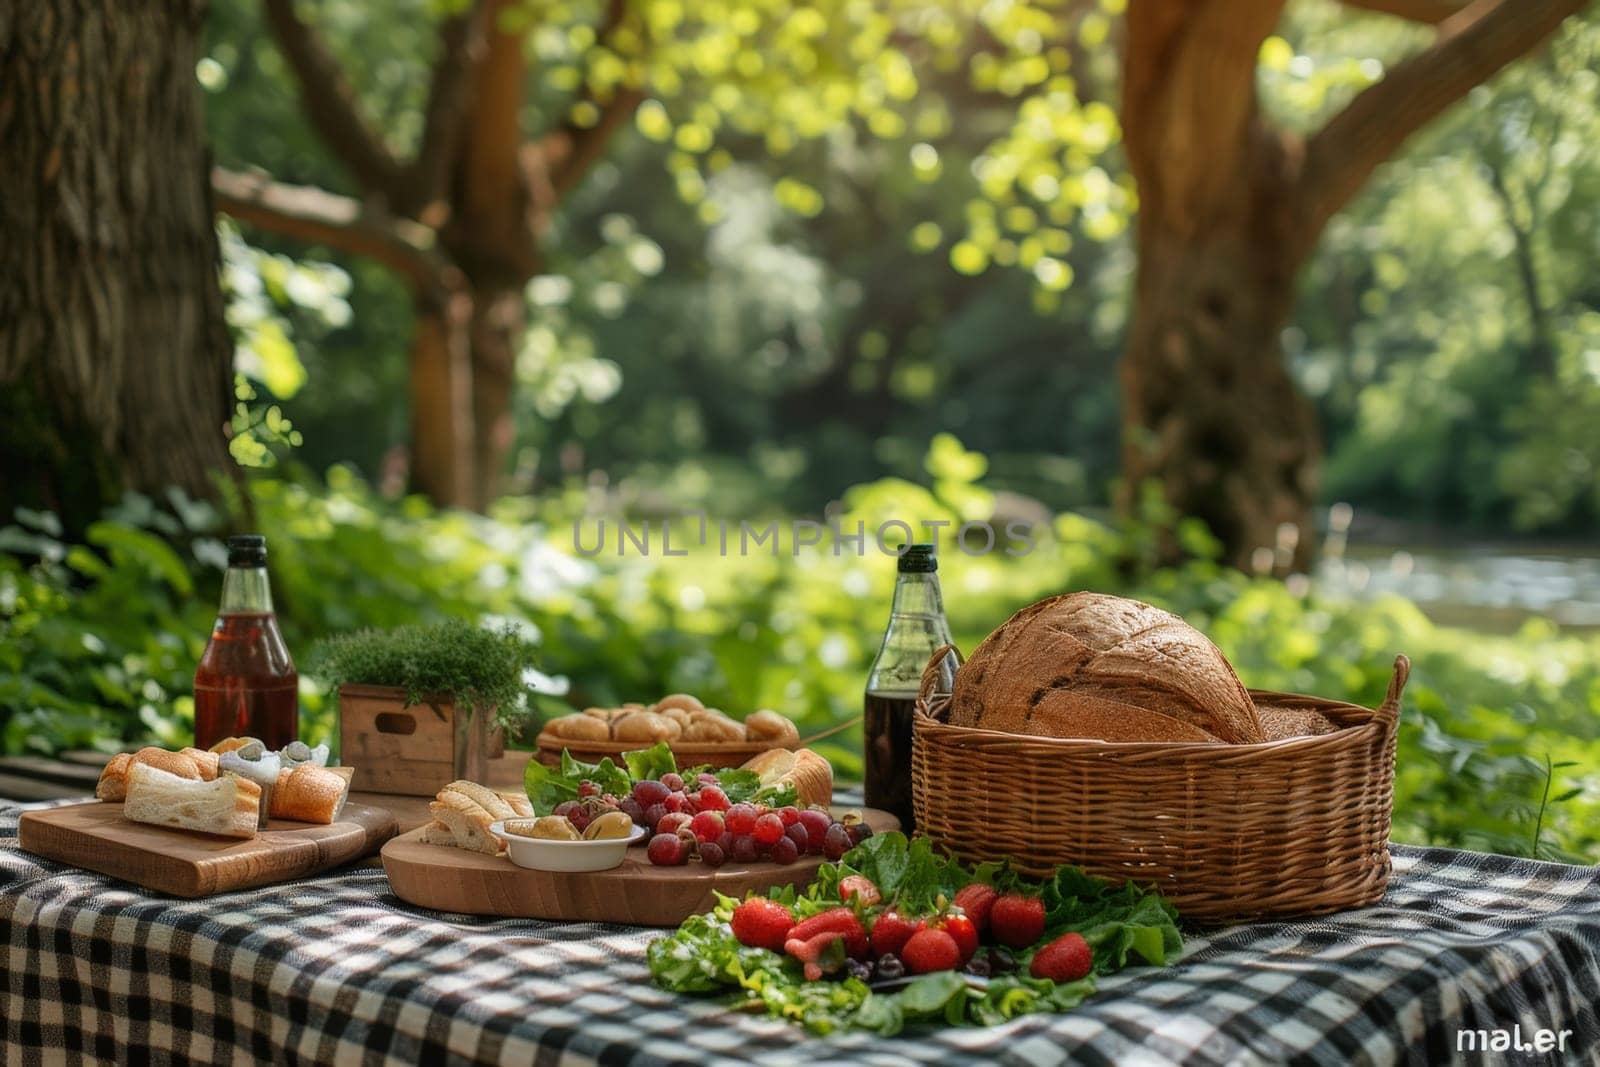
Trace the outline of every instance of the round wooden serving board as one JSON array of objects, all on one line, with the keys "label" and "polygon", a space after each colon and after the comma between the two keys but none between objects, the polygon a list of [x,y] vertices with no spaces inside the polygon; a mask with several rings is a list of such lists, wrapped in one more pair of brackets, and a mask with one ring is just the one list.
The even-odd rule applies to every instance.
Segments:
[{"label": "round wooden serving board", "polygon": [[[568,921],[590,921],[668,927],[714,907],[714,892],[741,897],[751,890],[762,891],[778,886],[810,884],[824,858],[806,855],[788,866],[773,863],[729,864],[711,870],[695,861],[681,867],[658,867],[649,863],[642,845],[633,846],[621,866],[607,871],[579,873],[541,872],[518,867],[506,858],[420,842],[420,829],[390,840],[380,854],[393,891],[400,899],[417,906],[455,913]],[[899,828],[897,818],[877,809],[861,809],[868,825],[878,832]]]}]

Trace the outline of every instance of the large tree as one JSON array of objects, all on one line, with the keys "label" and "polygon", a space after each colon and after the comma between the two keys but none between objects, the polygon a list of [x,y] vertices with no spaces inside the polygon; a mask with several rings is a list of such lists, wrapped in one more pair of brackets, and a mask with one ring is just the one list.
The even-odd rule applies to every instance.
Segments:
[{"label": "large tree", "polygon": [[673,177],[680,192],[692,186],[721,125],[779,148],[822,134],[850,115],[864,116],[916,91],[915,78],[888,45],[901,26],[888,11],[842,0],[699,6],[668,0],[580,0],[558,6],[527,0],[470,0],[438,20],[436,53],[415,138],[376,126],[318,19],[305,17],[293,0],[260,0],[268,25],[301,91],[304,115],[359,195],[284,183],[258,172],[215,171],[213,182],[221,209],[248,225],[381,261],[406,280],[416,320],[411,350],[412,482],[439,502],[482,508],[495,494],[513,436],[511,393],[525,316],[524,287],[543,267],[553,222],[570,195],[648,100],[640,126],[648,136],[671,141],[679,161]]},{"label": "large tree", "polygon": [[1278,128],[1263,116],[1257,93],[1257,56],[1283,16],[1284,0],[1131,0],[1127,13],[1121,112],[1125,152],[1139,189],[1137,295],[1122,367],[1125,481],[1129,489],[1156,478],[1177,513],[1202,517],[1222,540],[1232,562],[1246,567],[1260,550],[1281,547],[1302,566],[1310,550],[1320,448],[1313,412],[1288,374],[1279,338],[1290,316],[1297,276],[1328,221],[1414,133],[1513,60],[1535,48],[1587,0],[1346,0],[1347,4],[1437,27],[1432,43],[1392,67],[1308,137]]},{"label": "large tree", "polygon": [[132,6],[115,0],[29,0],[0,10],[0,243],[0,429],[7,469],[0,485],[0,515],[20,504],[51,508],[79,526],[125,487],[153,490],[175,485],[199,496],[213,493],[216,475],[229,467],[226,430],[232,403],[232,348],[224,322],[195,67],[206,6],[203,0],[157,0]]}]

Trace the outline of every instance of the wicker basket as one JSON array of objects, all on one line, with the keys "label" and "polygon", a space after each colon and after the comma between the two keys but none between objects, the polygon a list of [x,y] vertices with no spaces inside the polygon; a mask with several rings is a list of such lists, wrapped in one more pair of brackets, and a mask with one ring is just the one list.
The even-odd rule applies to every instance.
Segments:
[{"label": "wicker basket", "polygon": [[1370,904],[1383,897],[1390,870],[1389,840],[1397,715],[1410,661],[1399,655],[1385,701],[1376,711],[1341,702],[1273,692],[1250,691],[1257,705],[1316,709],[1342,728],[1330,734],[1257,744],[1125,743],[1033,737],[955,726],[942,721],[949,698],[931,696],[931,670],[913,720],[913,800],[917,826],[934,840],[968,861],[1009,857],[1019,869],[1041,875],[1070,862],[1098,875],[1150,885],[1172,899],[1185,918],[1207,923],[1267,916],[1325,913]]}]

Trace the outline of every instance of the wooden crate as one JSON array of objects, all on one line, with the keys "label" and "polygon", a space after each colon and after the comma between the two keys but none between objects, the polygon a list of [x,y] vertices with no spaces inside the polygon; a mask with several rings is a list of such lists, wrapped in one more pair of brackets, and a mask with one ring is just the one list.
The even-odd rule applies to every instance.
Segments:
[{"label": "wooden crate", "polygon": [[[408,707],[404,688],[348,685],[339,690],[340,762],[356,768],[352,788],[358,791],[431,797],[452,781],[463,777],[482,782],[487,778],[487,761],[504,754],[504,735],[498,727],[480,729],[470,723],[457,723],[459,709],[450,697],[433,697]],[[485,721],[493,716],[493,708],[479,713]]]}]

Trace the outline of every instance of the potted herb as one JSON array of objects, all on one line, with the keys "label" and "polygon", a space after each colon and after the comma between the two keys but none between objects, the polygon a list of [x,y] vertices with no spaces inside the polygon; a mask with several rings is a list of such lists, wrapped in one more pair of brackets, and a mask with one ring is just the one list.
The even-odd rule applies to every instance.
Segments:
[{"label": "potted herb", "polygon": [[492,629],[457,620],[437,624],[405,626],[389,630],[365,630],[326,639],[313,648],[308,671],[338,692],[341,761],[355,768],[354,787],[368,791],[430,796],[454,779],[486,780],[488,760],[503,752],[503,728],[515,729],[526,712],[528,688],[523,676],[534,664],[534,649],[511,624]]}]

